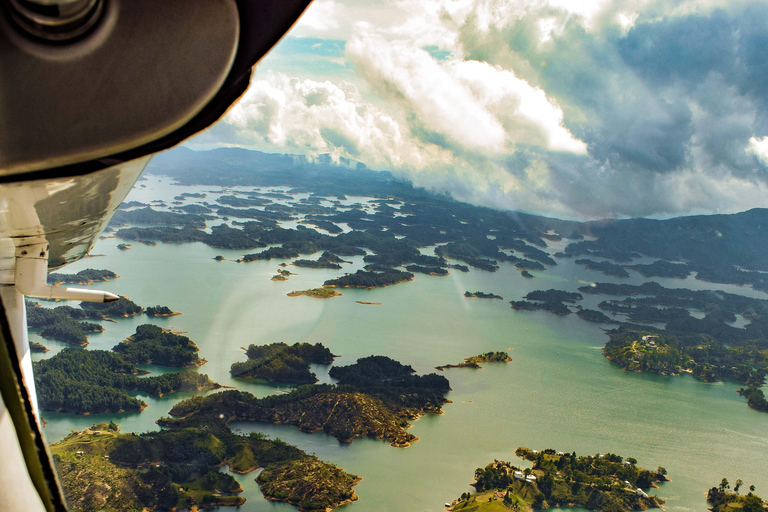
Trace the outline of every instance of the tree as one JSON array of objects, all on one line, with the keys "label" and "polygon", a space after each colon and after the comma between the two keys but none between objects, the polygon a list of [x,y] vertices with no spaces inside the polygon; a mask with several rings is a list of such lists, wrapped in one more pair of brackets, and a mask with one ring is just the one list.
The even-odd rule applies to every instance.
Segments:
[{"label": "tree", "polygon": [[743,482],[741,479],[737,479],[734,486],[733,490],[738,494],[740,488],[743,484]]},{"label": "tree", "polygon": [[629,457],[625,460],[628,462],[633,466],[637,464],[637,459],[636,459],[632,457]]},{"label": "tree", "polygon": [[749,489],[751,494],[752,493],[755,491],[755,487],[754,485],[750,485]]},{"label": "tree", "polygon": [[723,478],[720,483],[719,488],[720,492],[724,492],[728,489],[730,488],[728,480],[725,478]]}]

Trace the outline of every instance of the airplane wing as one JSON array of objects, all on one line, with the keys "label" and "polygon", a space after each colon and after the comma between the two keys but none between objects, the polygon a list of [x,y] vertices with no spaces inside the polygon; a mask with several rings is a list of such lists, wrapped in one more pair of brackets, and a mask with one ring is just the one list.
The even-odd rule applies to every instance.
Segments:
[{"label": "airplane wing", "polygon": [[52,288],[46,284],[47,272],[84,258],[154,153],[173,146],[215,122],[246,91],[254,64],[283,36],[309,4],[307,0],[0,0],[0,398],[0,450],[4,460],[0,467],[0,511],[66,510],[39,429],[26,328],[24,295],[103,301],[112,299],[111,294]]}]

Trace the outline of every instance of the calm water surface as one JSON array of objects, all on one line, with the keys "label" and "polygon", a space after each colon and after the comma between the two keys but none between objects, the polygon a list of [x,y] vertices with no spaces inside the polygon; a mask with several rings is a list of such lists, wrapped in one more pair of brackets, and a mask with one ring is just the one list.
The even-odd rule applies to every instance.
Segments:
[{"label": "calm water surface", "polygon": [[[201,244],[162,244],[152,247],[134,243],[128,252],[115,249],[120,240],[110,238],[99,241],[91,254],[103,254],[71,265],[64,272],[106,267],[122,277],[98,288],[125,295],[144,306],[162,304],[184,314],[151,322],[188,334],[208,362],[200,370],[216,381],[264,396],[288,387],[250,383],[229,376],[230,364],[245,359],[241,346],[277,342],[321,342],[341,357],[334,364],[350,364],[363,355],[382,354],[412,365],[419,373],[489,350],[511,350],[512,364],[487,364],[482,370],[454,369],[444,372],[453,387],[442,415],[423,416],[410,430],[421,439],[408,448],[391,448],[387,442],[363,439],[344,446],[325,434],[305,434],[292,427],[239,422],[230,426],[242,432],[257,430],[287,441],[364,478],[355,489],[361,500],[343,508],[349,512],[434,511],[467,490],[475,469],[495,459],[514,460],[517,446],[591,454],[609,452],[635,457],[646,468],[666,467],[672,480],[657,490],[669,511],[706,511],[705,491],[725,477],[756,485],[758,494],[768,495],[768,415],[748,409],[732,383],[705,384],[690,377],[669,377],[623,372],[600,355],[607,338],[599,327],[572,316],[562,317],[543,312],[515,312],[507,304],[533,290],[554,287],[571,290],[595,280],[640,284],[646,280],[634,272],[630,279],[620,280],[581,268],[568,259],[534,279],[523,279],[512,265],[504,264],[496,274],[477,270],[440,277],[417,275],[414,281],[376,290],[341,290],[344,296],[326,300],[285,296],[290,291],[318,287],[326,280],[363,267],[359,256],[342,271],[289,267],[296,275],[283,282],[270,281],[281,260],[246,263],[212,260],[218,253],[233,261],[243,252],[214,249]],[[80,416],[45,412],[45,433],[50,443],[96,422],[115,419],[124,431],[158,430],[155,421],[189,393],[155,399],[141,396],[150,406],[141,413]],[[167,178],[147,177],[127,200],[170,199],[181,192],[210,191],[217,187],[173,187]],[[109,349],[148,320],[145,316],[103,323],[106,332],[90,336],[90,349]],[[292,506],[264,501],[251,475],[234,475],[244,486],[247,511],[297,510]],[[692,280],[658,279],[664,286],[716,289],[763,298],[767,295],[743,287],[711,284]],[[491,292],[504,296],[504,301],[463,298],[464,290]],[[48,357],[62,348],[57,342],[42,340],[53,351],[35,358]],[[585,296],[584,307],[593,307],[606,297]],[[328,381],[328,366],[314,368],[321,380]],[[356,304],[360,301],[381,302],[380,306]],[[212,203],[217,194],[211,194],[204,200]],[[147,367],[159,373],[168,369]]]}]

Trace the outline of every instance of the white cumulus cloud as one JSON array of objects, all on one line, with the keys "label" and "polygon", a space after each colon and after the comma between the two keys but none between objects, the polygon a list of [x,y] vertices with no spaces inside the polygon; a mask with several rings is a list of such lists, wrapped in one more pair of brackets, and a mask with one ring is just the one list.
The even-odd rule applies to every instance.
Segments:
[{"label": "white cumulus cloud", "polygon": [[449,59],[440,62],[420,48],[390,42],[378,36],[360,36],[347,42],[347,56],[355,66],[357,71],[380,96],[401,107],[412,116],[411,122],[426,130],[424,137],[444,139],[447,147],[469,151],[482,152],[487,156],[494,157],[513,152],[517,144],[533,144],[549,150],[586,153],[586,145],[571,134],[563,125],[563,112],[540,88],[534,87],[511,71],[481,61]]},{"label": "white cumulus cloud", "polygon": [[756,156],[764,165],[768,166],[768,136],[763,137],[759,139],[753,136],[749,140],[747,151],[752,154]]},{"label": "white cumulus cloud", "polygon": [[268,149],[312,155],[328,153],[336,157],[343,156],[363,161],[371,166],[418,169],[451,159],[447,152],[439,148],[415,144],[406,130],[392,117],[370,103],[364,101],[354,85],[344,82],[338,84],[293,78],[281,73],[269,72],[265,78],[254,79],[244,98],[227,114],[220,129],[231,143],[259,149]]}]

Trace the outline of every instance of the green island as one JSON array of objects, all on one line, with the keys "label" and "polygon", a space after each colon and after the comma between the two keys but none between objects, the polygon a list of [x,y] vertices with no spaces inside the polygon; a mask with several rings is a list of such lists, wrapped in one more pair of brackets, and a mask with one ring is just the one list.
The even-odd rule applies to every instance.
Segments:
[{"label": "green island", "polygon": [[582,293],[569,292],[553,289],[549,289],[547,290],[536,290],[529,293],[525,296],[525,299],[546,302],[560,302],[575,303],[575,302],[583,299]]},{"label": "green island", "polygon": [[449,364],[435,367],[436,369],[441,371],[450,368],[465,368],[465,367],[478,369],[482,368],[481,363],[498,362],[503,362],[507,363],[512,361],[512,359],[506,352],[500,351],[495,352],[489,352],[464,359],[464,362],[457,364]]},{"label": "green island", "polygon": [[255,197],[244,198],[231,195],[225,195],[219,197],[216,202],[238,208],[243,208],[255,206],[264,206],[273,203],[272,200]]},{"label": "green island", "polygon": [[382,287],[413,280],[414,276],[412,273],[391,269],[385,272],[375,272],[359,270],[354,274],[348,274],[339,278],[325,281],[323,286],[328,287],[361,288],[370,288]]},{"label": "green island", "polygon": [[131,244],[121,243],[119,245],[118,243],[116,247],[118,250],[125,251],[130,250]]},{"label": "green island", "polygon": [[750,485],[749,492],[745,495],[738,494],[744,483],[741,479],[737,479],[734,484],[733,490],[731,493],[730,482],[724,477],[718,486],[710,488],[707,494],[707,500],[713,507],[709,509],[713,512],[763,512],[768,510],[768,502],[764,502],[760,497],[754,494],[755,489],[755,485]]},{"label": "green island", "polygon": [[759,350],[753,346],[726,346],[710,335],[702,334],[671,333],[667,331],[640,330],[623,325],[617,329],[609,332],[610,339],[603,349],[604,356],[625,370],[675,375],[686,372],[705,382],[715,382],[721,380],[731,380],[748,386],[737,391],[746,398],[748,407],[768,412],[768,404],[760,387],[765,384],[765,377],[768,372],[768,356],[765,350]]},{"label": "green island", "polygon": [[152,317],[163,317],[176,316],[182,313],[174,312],[166,306],[157,305],[145,308],[145,315]]},{"label": "green island", "polygon": [[615,322],[611,318],[600,311],[590,309],[582,308],[577,311],[577,316],[582,319],[588,321],[596,323],[611,323]]},{"label": "green island", "polygon": [[442,267],[434,266],[408,265],[405,267],[408,272],[416,273],[420,273],[428,275],[437,276],[444,276],[449,275],[448,270]]},{"label": "green island", "polygon": [[188,370],[151,377],[139,377],[148,373],[128,362],[120,355],[109,351],[66,348],[50,358],[33,363],[34,377],[40,410],[69,412],[80,414],[133,411],[140,411],[147,406],[144,402],[129,395],[126,391],[138,391],[157,396],[179,391],[196,391],[221,387],[209,379],[207,375]]},{"label": "green island", "polygon": [[521,276],[525,278],[529,278],[530,279],[536,277],[527,270],[523,269],[520,273]]},{"label": "green island", "polygon": [[103,332],[103,326],[90,322],[83,322],[75,319],[92,318],[89,314],[78,309],[67,306],[59,306],[55,308],[45,308],[34,302],[26,301],[26,315],[28,328],[41,329],[39,333],[44,338],[56,340],[74,346],[84,346],[88,344],[87,334]]},{"label": "green island", "polygon": [[29,342],[30,351],[34,353],[44,353],[50,351],[47,347],[40,343],[32,341]]},{"label": "green island", "polygon": [[338,385],[320,384],[301,386],[286,394],[269,396],[259,399],[249,393],[232,390],[200,397],[194,397],[176,404],[170,412],[171,418],[163,418],[157,422],[162,426],[180,428],[215,424],[225,426],[232,421],[248,421],[295,425],[302,431],[311,433],[322,431],[344,443],[349,443],[360,436],[388,440],[393,446],[405,447],[419,438],[404,430],[410,426],[409,422],[426,413],[440,413],[442,404],[446,402],[444,395],[450,388],[447,378],[434,374],[418,376],[411,367],[383,356],[370,356],[348,366],[331,368],[330,375],[339,381]]},{"label": "green island", "polygon": [[340,263],[352,263],[343,260],[337,255],[329,251],[325,251],[318,259],[317,261],[307,260],[302,259],[296,260],[291,264],[301,267],[316,268],[341,269]]},{"label": "green island", "polygon": [[170,225],[194,227],[195,228],[204,228],[206,220],[205,216],[193,214],[181,214],[154,210],[149,206],[129,211],[123,210],[118,210],[113,216],[109,224],[114,227],[132,223],[148,225]]},{"label": "green island", "polygon": [[541,451],[520,447],[515,451],[516,455],[531,462],[532,468],[521,468],[506,462],[497,460],[483,468],[476,469],[474,474],[476,493],[464,493],[446,507],[451,511],[474,512],[496,512],[540,509],[577,507],[604,512],[622,512],[660,508],[664,501],[656,496],[647,494],[645,490],[660,482],[667,481],[666,470],[660,466],[655,472],[638,467],[636,459],[608,453],[591,456],[578,456],[574,453],[555,452],[552,448]]},{"label": "green island", "polygon": [[254,231],[259,232],[262,228],[256,223],[246,223],[243,229],[237,229],[224,224],[211,227],[211,234],[207,233],[196,227],[183,227],[177,228],[169,226],[161,226],[144,228],[134,227],[119,229],[114,235],[119,238],[137,241],[142,243],[151,242],[180,243],[201,242],[214,248],[237,249],[250,249],[264,247],[266,245],[253,236]]},{"label": "green island", "polygon": [[199,348],[188,337],[165,330],[153,324],[144,324],[137,327],[135,333],[111,349],[122,356],[124,360],[132,364],[154,364],[173,367],[189,368],[202,366],[206,361],[198,357]]},{"label": "green island", "polygon": [[311,383],[317,382],[317,377],[310,369],[309,364],[331,364],[335,357],[328,348],[319,343],[313,345],[309,343],[297,343],[290,345],[283,343],[274,343],[267,345],[250,345],[246,352],[248,360],[244,362],[236,362],[231,365],[230,373],[237,377],[262,379],[269,382]]},{"label": "green island", "polygon": [[571,313],[571,311],[566,305],[561,302],[534,302],[522,300],[523,301],[510,301],[511,308],[515,310],[527,311],[544,310],[559,315],[567,315]]},{"label": "green island", "polygon": [[289,276],[294,275],[296,275],[287,270],[283,269],[278,269],[276,274],[270,279],[273,281],[283,281],[287,280]]},{"label": "green island", "polygon": [[359,478],[279,440],[271,440],[256,432],[246,436],[236,435],[227,429],[192,428],[137,434],[120,432],[117,425],[111,422],[96,425],[84,431],[75,431],[61,441],[52,445],[51,450],[70,510],[85,512],[136,512],[155,509],[176,510],[200,510],[218,506],[242,506],[246,499],[238,495],[243,489],[232,476],[218,469],[223,465],[229,465],[231,472],[246,473],[263,468],[257,479],[266,499],[291,503],[303,511],[328,510],[357,499],[352,488]]},{"label": "green island", "polygon": [[105,303],[83,302],[79,304],[81,309],[93,314],[89,318],[122,317],[127,317],[143,313],[143,308],[126,297],[120,296],[117,301]]},{"label": "green island", "polygon": [[323,229],[331,234],[336,234],[344,232],[340,227],[333,223],[329,221],[317,220],[311,220],[309,221],[303,221],[307,224],[313,225],[318,228]]},{"label": "green island", "polygon": [[486,293],[478,291],[472,293],[467,290],[464,294],[465,297],[472,298],[481,298],[496,299],[503,300],[503,297],[496,295],[492,293]]},{"label": "green island", "polygon": [[645,264],[627,265],[626,268],[633,269],[645,277],[664,277],[685,279],[693,271],[685,264],[680,264],[672,263],[662,260],[657,260],[650,264]]},{"label": "green island", "polygon": [[56,340],[74,346],[84,346],[88,344],[87,334],[103,332],[103,328],[101,325],[89,322],[79,322],[69,317],[65,316],[60,320],[43,328],[39,333],[40,337]]},{"label": "green island", "polygon": [[623,278],[629,277],[629,274],[623,266],[608,262],[609,261],[596,261],[588,259],[577,259],[574,263],[583,265],[588,269],[598,271],[606,275]]},{"label": "green island", "polygon": [[662,331],[640,330],[624,325],[608,333],[610,338],[603,351],[606,358],[626,370],[675,375],[686,372],[706,382],[714,382],[727,379],[751,386],[759,386],[763,384],[768,368],[768,356],[760,351],[743,347],[726,347],[707,334],[683,336]]},{"label": "green island", "polygon": [[548,290],[536,290],[527,294],[524,298],[529,300],[514,301],[510,301],[512,309],[526,311],[544,310],[559,315],[567,315],[572,312],[565,303],[573,303],[584,298],[581,293],[561,291],[561,290],[550,289]]},{"label": "green island", "polygon": [[290,297],[307,296],[315,298],[331,298],[337,296],[342,296],[342,294],[330,288],[315,288],[307,290],[299,291],[292,291],[286,295]]},{"label": "green island", "polygon": [[332,262],[317,260],[317,261],[301,259],[298,259],[294,261],[293,260],[292,264],[299,267],[314,268],[322,268],[333,269],[337,270],[343,268],[339,264]]},{"label": "green island", "polygon": [[70,274],[52,273],[48,275],[48,282],[54,285],[67,284],[92,284],[95,282],[105,282],[120,277],[113,272],[108,270],[89,269],[85,269],[74,274]]}]

